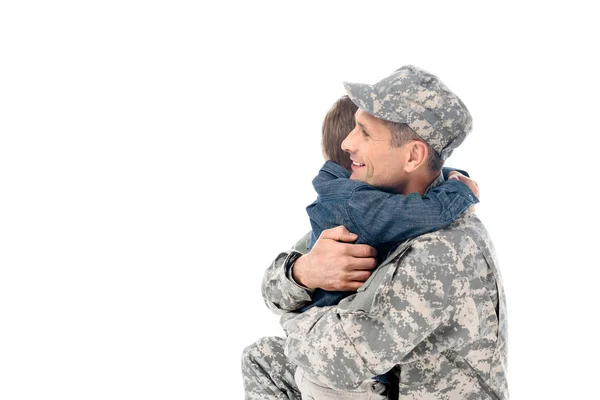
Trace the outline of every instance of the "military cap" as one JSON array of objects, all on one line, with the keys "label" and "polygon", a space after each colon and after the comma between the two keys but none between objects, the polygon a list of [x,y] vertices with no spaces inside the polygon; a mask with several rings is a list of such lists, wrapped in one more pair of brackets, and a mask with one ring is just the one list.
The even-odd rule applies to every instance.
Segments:
[{"label": "military cap", "polygon": [[406,124],[438,153],[443,160],[447,159],[455,148],[461,144],[472,128],[472,118],[464,103],[453,93],[435,76],[417,67],[411,65],[407,65],[398,69],[391,75],[372,85],[344,82],[345,88],[351,100],[361,109],[374,116],[383,120]]}]

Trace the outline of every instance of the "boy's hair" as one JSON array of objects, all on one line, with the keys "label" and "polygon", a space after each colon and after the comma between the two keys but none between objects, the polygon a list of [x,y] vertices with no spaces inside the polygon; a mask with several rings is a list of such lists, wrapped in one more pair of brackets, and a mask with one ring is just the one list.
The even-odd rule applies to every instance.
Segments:
[{"label": "boy's hair", "polygon": [[355,121],[354,116],[358,108],[350,99],[346,94],[334,103],[326,115],[323,122],[322,129],[322,150],[325,158],[338,164],[348,170],[351,170],[351,164],[350,155],[341,149],[341,143],[346,137],[355,127]]}]

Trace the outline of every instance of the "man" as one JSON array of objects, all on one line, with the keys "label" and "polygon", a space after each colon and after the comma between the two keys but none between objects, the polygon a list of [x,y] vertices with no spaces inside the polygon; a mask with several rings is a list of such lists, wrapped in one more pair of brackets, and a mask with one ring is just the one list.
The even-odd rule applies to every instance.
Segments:
[{"label": "man", "polygon": [[[507,399],[506,368],[506,323],[504,294],[492,245],[483,225],[474,214],[465,213],[448,227],[436,232],[423,235],[392,248],[384,262],[375,270],[375,250],[368,246],[351,244],[357,237],[341,227],[324,231],[310,252],[306,252],[306,237],[289,252],[282,253],[265,273],[263,294],[270,309],[283,313],[282,324],[288,336],[282,345],[286,355],[297,368],[294,378],[304,398],[389,398],[387,389],[370,378],[393,370],[398,378],[397,391],[401,399]],[[356,179],[383,189],[407,195],[416,192],[422,195],[443,179],[440,173],[443,162],[464,139],[471,128],[471,117],[463,103],[434,76],[413,66],[404,66],[375,85],[345,84],[349,96],[360,109],[355,116],[356,126],[342,144],[353,162],[351,179]],[[358,292],[332,307],[314,307],[301,314],[293,313],[309,301],[312,290],[319,288],[330,290],[354,290],[359,287]],[[289,377],[293,367],[279,365],[277,355],[268,354],[262,358],[258,352],[247,365],[250,374],[260,370],[280,379]],[[296,398],[294,381],[281,386],[292,388],[282,398]],[[263,348],[263,355],[272,350]]]}]

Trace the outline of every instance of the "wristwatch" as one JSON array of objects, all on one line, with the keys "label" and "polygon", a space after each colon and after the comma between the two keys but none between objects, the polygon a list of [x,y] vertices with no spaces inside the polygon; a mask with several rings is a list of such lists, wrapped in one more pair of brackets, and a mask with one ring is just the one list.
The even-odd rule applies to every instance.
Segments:
[{"label": "wristwatch", "polygon": [[303,254],[297,251],[293,250],[289,253],[289,254],[284,261],[284,266],[286,277],[296,284],[302,287],[304,287],[294,280],[293,275],[293,266],[297,259],[301,257]]}]

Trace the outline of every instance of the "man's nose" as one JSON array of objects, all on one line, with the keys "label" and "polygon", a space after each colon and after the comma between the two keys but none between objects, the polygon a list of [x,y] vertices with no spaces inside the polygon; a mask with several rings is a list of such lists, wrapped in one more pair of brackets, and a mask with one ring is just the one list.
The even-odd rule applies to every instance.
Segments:
[{"label": "man's nose", "polygon": [[353,152],[355,148],[353,138],[353,134],[355,130],[356,129],[353,129],[342,142],[341,145],[342,150],[346,152],[351,153]]}]

